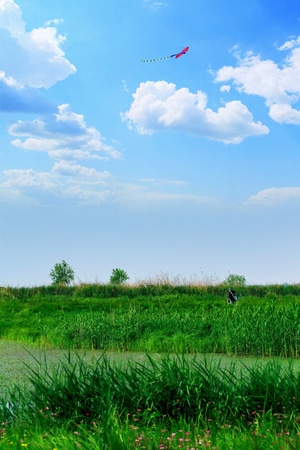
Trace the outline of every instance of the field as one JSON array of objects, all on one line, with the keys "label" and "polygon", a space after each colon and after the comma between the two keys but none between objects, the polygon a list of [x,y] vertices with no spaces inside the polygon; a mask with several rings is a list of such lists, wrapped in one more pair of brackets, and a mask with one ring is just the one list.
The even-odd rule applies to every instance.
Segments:
[{"label": "field", "polygon": [[[249,286],[239,288],[239,302],[234,305],[227,305],[227,288],[223,286],[175,286],[166,284],[134,286],[85,285],[68,287],[43,286],[34,288],[2,288],[0,292],[0,353],[11,355],[21,345],[30,349],[22,370],[13,370],[13,363],[6,367],[12,375],[9,379],[0,369],[0,418],[2,425],[0,432],[0,448],[65,449],[81,448],[92,449],[198,449],[206,447],[217,449],[238,448],[277,449],[300,448],[300,374],[298,361],[300,349],[300,286]],[[2,368],[9,357],[0,359]],[[54,360],[48,357],[52,354],[60,354]]]}]

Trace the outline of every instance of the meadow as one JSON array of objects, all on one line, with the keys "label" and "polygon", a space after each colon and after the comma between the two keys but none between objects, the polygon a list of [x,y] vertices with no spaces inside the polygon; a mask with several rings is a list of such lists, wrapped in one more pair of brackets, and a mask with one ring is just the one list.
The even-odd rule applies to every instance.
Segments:
[{"label": "meadow", "polygon": [[[227,288],[223,286],[179,286],[158,284],[135,286],[85,285],[67,287],[63,286],[44,286],[32,288],[1,288],[0,293],[0,338],[2,343],[12,341],[45,350],[63,349],[66,355],[53,365],[46,360],[24,363],[25,382],[13,383],[0,393],[0,448],[69,449],[77,448],[96,449],[128,449],[132,448],[163,449],[183,448],[191,450],[207,447],[216,449],[239,448],[243,449],[258,448],[291,449],[300,448],[300,374],[298,362],[300,347],[300,285],[245,286],[238,288],[239,300],[235,305],[227,305]],[[140,361],[107,358],[108,351],[122,356],[125,352],[143,352],[144,358]],[[83,357],[81,351],[97,352],[97,357],[90,361]],[[232,356],[232,362],[224,366],[222,359],[223,355]]]}]

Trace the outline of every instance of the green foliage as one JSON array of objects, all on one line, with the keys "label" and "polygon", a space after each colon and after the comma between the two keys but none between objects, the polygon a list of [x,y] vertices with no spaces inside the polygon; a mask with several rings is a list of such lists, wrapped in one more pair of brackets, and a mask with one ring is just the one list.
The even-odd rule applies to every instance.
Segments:
[{"label": "green foliage", "polygon": [[246,365],[238,367],[233,363],[224,368],[216,358],[205,357],[199,358],[182,355],[167,355],[159,358],[148,355],[148,359],[142,363],[130,361],[123,365],[114,363],[104,355],[90,363],[79,356],[74,360],[68,355],[64,360],[52,367],[47,365],[38,367],[27,366],[27,376],[31,388],[24,392],[21,387],[13,389],[0,404],[0,419],[2,424],[8,424],[12,427],[21,422],[35,424],[36,428],[53,426],[68,423],[77,430],[78,424],[84,425],[93,432],[98,422],[104,434],[115,423],[113,417],[117,418],[118,425],[127,424],[128,428],[154,427],[157,423],[164,428],[175,422],[191,425],[191,429],[209,424],[209,428],[217,429],[230,428],[256,430],[265,420],[275,433],[283,430],[298,431],[298,424],[300,417],[300,399],[299,395],[300,373],[291,365],[284,367],[273,360],[264,364]]},{"label": "green foliage", "polygon": [[250,287],[240,288],[243,293],[235,309],[228,307],[226,300],[226,290],[220,291],[221,295],[204,292],[198,295],[192,290],[190,295],[177,293],[145,294],[142,288],[108,285],[95,287],[94,289],[53,286],[41,290],[35,289],[35,295],[29,290],[9,290],[0,300],[0,338],[60,348],[93,349],[128,351],[215,353],[242,355],[254,355],[260,357],[280,356],[300,358],[300,296],[276,289],[263,297],[256,297],[248,294]]},{"label": "green foliage", "polygon": [[231,274],[224,280],[223,285],[230,287],[238,287],[245,286],[246,284],[246,279],[243,275]]},{"label": "green foliage", "polygon": [[112,273],[110,277],[110,284],[115,285],[120,285],[127,281],[129,278],[127,274],[123,269],[116,268],[112,270]]},{"label": "green foliage", "polygon": [[75,274],[73,269],[64,260],[63,259],[61,263],[56,263],[53,269],[52,269],[50,273],[50,277],[52,278],[52,283],[55,285],[68,285],[74,280],[74,276]]},{"label": "green foliage", "polygon": [[[73,286],[61,285],[38,286],[32,287],[8,287],[4,289],[0,289],[0,300],[11,298],[17,299],[22,301],[44,297],[60,295],[72,299],[76,298],[115,299],[123,297],[127,297],[128,301],[132,299],[139,300],[143,299],[143,305],[148,302],[151,306],[155,300],[159,303],[161,296],[166,295],[173,296],[173,299],[177,299],[179,305],[183,302],[188,305],[190,298],[196,298],[198,302],[206,302],[211,304],[220,306],[227,297],[228,289],[224,284],[213,286],[206,286],[182,285],[178,286],[158,284],[160,285],[132,285],[126,284],[122,285],[100,284],[82,284]],[[239,286],[238,294],[240,298],[248,297],[253,302],[262,299],[268,299],[272,296],[280,301],[289,297],[300,297],[300,284],[293,284],[289,285],[251,285]]]}]

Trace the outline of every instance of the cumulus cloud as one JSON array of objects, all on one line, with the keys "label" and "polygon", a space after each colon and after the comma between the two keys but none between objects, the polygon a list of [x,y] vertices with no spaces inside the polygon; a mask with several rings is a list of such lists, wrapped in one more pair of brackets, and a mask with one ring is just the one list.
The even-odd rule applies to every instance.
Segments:
[{"label": "cumulus cloud", "polygon": [[47,152],[51,158],[58,159],[69,159],[73,160],[86,159],[98,159],[121,158],[121,153],[111,146],[105,144],[104,139],[96,128],[87,126],[83,115],[72,112],[68,104],[58,106],[58,114],[53,114],[31,121],[19,121],[11,125],[8,130],[10,135],[18,137],[12,141],[13,145],[24,150],[41,151]]},{"label": "cumulus cloud", "polygon": [[268,134],[268,128],[260,122],[254,122],[251,112],[239,101],[232,101],[219,108],[216,112],[207,107],[207,95],[203,92],[192,93],[186,88],[177,89],[175,84],[164,81],[148,81],[140,84],[133,96],[134,100],[127,112],[121,113],[121,117],[130,129],[134,129],[140,134],[149,134],[166,129],[186,132],[225,143],[239,143],[249,136]]},{"label": "cumulus cloud", "polygon": [[6,170],[3,173],[5,180],[0,187],[4,196],[10,199],[14,198],[17,200],[34,198],[42,201],[46,198],[51,201],[51,197],[57,201],[57,198],[69,200],[71,199],[85,203],[96,203],[110,202],[114,199],[113,180],[109,172],[99,172],[94,169],[81,166],[74,162],[61,161],[54,164],[51,172],[38,172],[32,169],[25,170],[21,169]]},{"label": "cumulus cloud", "polygon": [[300,202],[300,187],[284,187],[280,188],[272,187],[273,188],[268,188],[260,191],[256,194],[249,197],[249,199],[244,203],[247,205],[255,205],[270,206],[275,205],[280,203],[284,203],[288,202],[292,200]]},{"label": "cumulus cloud", "polygon": [[[1,0],[0,5],[0,36],[1,40],[0,61],[1,67],[7,75],[11,77],[24,86],[39,88],[43,87],[48,88],[63,79],[76,72],[75,66],[68,61],[62,49],[62,45],[65,40],[65,36],[59,34],[56,27],[61,22],[58,20],[49,21],[45,26],[26,31],[26,25],[23,20],[20,7],[12,0]],[[52,24],[56,26],[49,26]]]},{"label": "cumulus cloud", "polygon": [[296,109],[291,107],[291,105],[287,104],[274,104],[270,106],[269,112],[269,116],[275,121],[279,123],[285,123],[297,125],[300,125],[300,110],[296,110]]},{"label": "cumulus cloud", "polygon": [[13,113],[17,112],[28,113],[48,113],[57,111],[57,106],[43,97],[38,90],[31,88],[25,88],[11,77],[6,77],[4,72],[0,70],[0,95],[1,99],[0,106],[0,111],[3,112]]},{"label": "cumulus cloud", "polygon": [[84,204],[120,204],[140,207],[164,203],[168,205],[180,203],[186,205],[188,202],[197,206],[203,206],[218,205],[218,200],[215,198],[180,192],[176,188],[176,192],[162,190],[161,186],[169,185],[182,186],[187,183],[169,180],[165,179],[163,183],[147,182],[139,180],[132,183],[120,183],[107,171],[97,171],[96,169],[83,166],[74,161],[56,161],[50,172],[39,172],[32,169],[15,169],[3,171],[2,180],[0,184],[0,190],[3,201],[20,201],[29,203],[33,200],[35,204],[55,203],[59,200],[64,201],[72,200]]},{"label": "cumulus cloud", "polygon": [[238,91],[250,95],[256,95],[264,98],[266,106],[269,107],[269,114],[272,119],[280,123],[296,124],[300,125],[300,114],[299,110],[290,106],[297,103],[300,99],[300,37],[287,41],[279,47],[278,51],[287,51],[288,53],[280,65],[269,59],[262,59],[260,55],[256,55],[250,51],[243,56],[239,55],[236,51],[236,56],[238,63],[236,67],[230,66],[224,66],[216,72],[215,82],[232,82]]}]

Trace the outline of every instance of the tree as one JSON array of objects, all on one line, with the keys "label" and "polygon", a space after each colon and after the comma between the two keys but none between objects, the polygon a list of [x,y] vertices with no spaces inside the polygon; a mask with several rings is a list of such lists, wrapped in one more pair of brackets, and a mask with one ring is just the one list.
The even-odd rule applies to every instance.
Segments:
[{"label": "tree", "polygon": [[127,281],[129,278],[127,274],[124,270],[116,268],[112,270],[112,273],[110,277],[110,284],[117,285],[119,285]]},{"label": "tree", "polygon": [[56,285],[62,284],[63,285],[67,285],[71,283],[74,279],[74,275],[75,275],[74,271],[63,259],[61,263],[56,263],[53,269],[52,269],[50,273],[50,277],[52,278],[52,283]]},{"label": "tree", "polygon": [[233,274],[229,274],[229,276],[224,280],[223,284],[230,287],[231,286],[236,286],[234,287],[241,286],[245,286],[246,284],[246,278],[242,275]]}]

